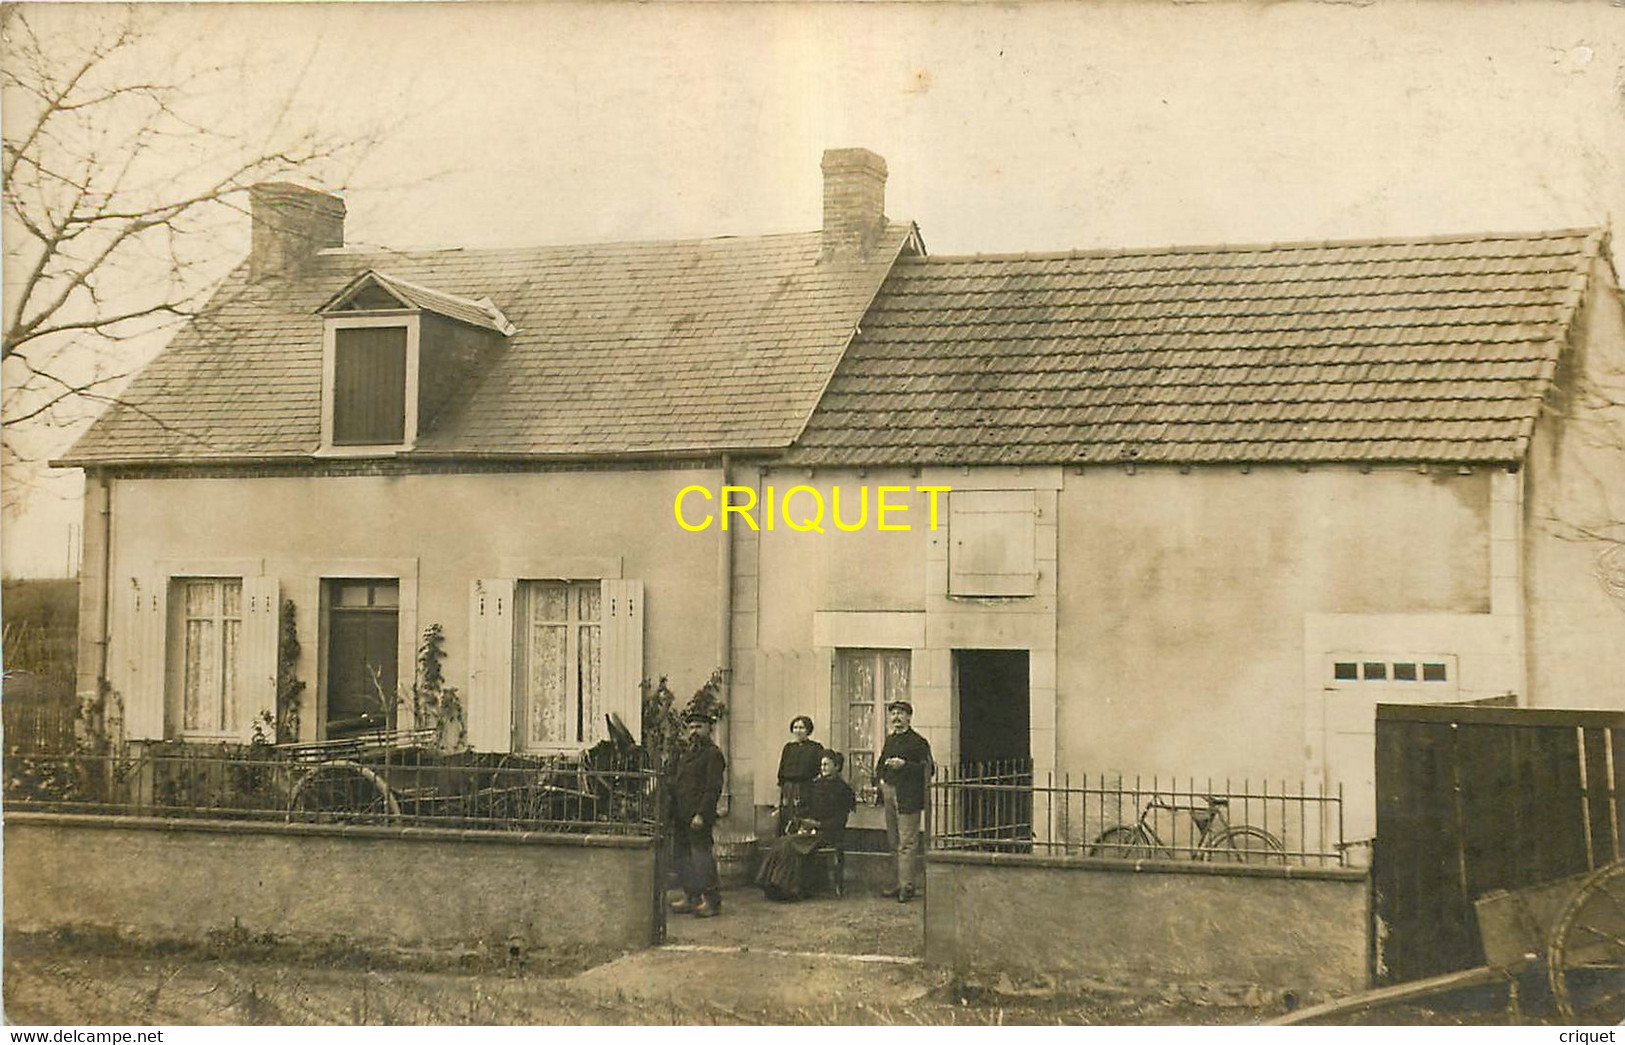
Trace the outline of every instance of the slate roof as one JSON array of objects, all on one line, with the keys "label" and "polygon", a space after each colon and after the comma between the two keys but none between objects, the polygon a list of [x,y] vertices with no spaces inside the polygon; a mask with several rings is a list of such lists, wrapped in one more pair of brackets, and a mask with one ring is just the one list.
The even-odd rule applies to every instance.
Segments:
[{"label": "slate roof", "polygon": [[453,299],[490,299],[516,327],[428,435],[419,438],[415,454],[662,455],[786,447],[802,428],[863,314],[899,252],[918,239],[912,224],[892,223],[871,255],[860,262],[820,261],[821,234],[495,250],[323,252],[298,279],[248,283],[246,265],[226,279],[200,317],[184,328],[62,460],[65,465],[307,458],[319,445],[323,319],[317,312],[369,268]]},{"label": "slate roof", "polygon": [[1510,462],[1521,458],[1603,236],[1596,230],[1392,241],[1119,251],[1043,255],[904,258],[897,263],[787,462],[812,465],[1390,461]]}]

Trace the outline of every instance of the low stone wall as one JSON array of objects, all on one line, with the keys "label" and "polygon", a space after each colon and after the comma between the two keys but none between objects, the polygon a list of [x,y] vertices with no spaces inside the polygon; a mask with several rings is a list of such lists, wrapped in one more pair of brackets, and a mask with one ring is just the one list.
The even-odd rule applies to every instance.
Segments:
[{"label": "low stone wall", "polygon": [[1363,870],[1242,867],[1200,863],[1073,860],[1021,855],[932,853],[927,863],[925,960],[967,972],[1036,974],[1064,979],[1069,974],[1112,980],[1145,978],[1202,983],[1248,985],[1313,994],[1345,993],[1365,988],[1368,976],[1369,889]]},{"label": "low stone wall", "polygon": [[108,930],[148,939],[192,939],[222,929],[294,940],[344,939],[359,945],[508,948],[568,945],[622,949],[649,946],[656,935],[654,840],[586,835],[515,834],[437,829],[208,821],[17,813],[4,821],[4,921],[7,931],[39,931],[65,927]]}]

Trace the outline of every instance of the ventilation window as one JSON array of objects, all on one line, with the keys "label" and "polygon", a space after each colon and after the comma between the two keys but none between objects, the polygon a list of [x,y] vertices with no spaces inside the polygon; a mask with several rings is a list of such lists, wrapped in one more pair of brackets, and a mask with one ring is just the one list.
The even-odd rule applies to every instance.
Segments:
[{"label": "ventilation window", "polygon": [[1357,664],[1353,662],[1336,662],[1334,666],[1334,680],[1353,681],[1358,680]]},{"label": "ventilation window", "polygon": [[1393,677],[1395,681],[1418,681],[1417,666],[1414,662],[1395,662],[1393,666]]},{"label": "ventilation window", "polygon": [[1424,663],[1422,667],[1423,673],[1423,680],[1429,682],[1442,682],[1447,681],[1447,665],[1443,663]]},{"label": "ventilation window", "polygon": [[1364,662],[1362,679],[1369,681],[1376,681],[1387,680],[1387,664],[1383,662]]}]

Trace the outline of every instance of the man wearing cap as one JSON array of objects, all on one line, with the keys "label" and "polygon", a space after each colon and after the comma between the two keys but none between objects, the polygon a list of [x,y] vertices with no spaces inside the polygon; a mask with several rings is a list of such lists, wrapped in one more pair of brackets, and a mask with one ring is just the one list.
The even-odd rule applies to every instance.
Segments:
[{"label": "man wearing cap", "polygon": [[886,705],[890,730],[877,761],[876,780],[885,814],[889,842],[896,859],[896,884],[881,890],[884,896],[895,896],[900,903],[906,903],[914,896],[923,861],[920,838],[927,779],[935,772],[929,743],[911,728],[912,706],[908,701],[896,700]]},{"label": "man wearing cap", "polygon": [[717,818],[717,804],[721,796],[726,759],[711,738],[714,717],[702,711],[690,711],[683,716],[688,732],[687,740],[675,761],[670,784],[674,862],[685,896],[671,905],[675,912],[693,914],[698,917],[711,917],[721,912],[720,883],[714,853],[713,826]]}]

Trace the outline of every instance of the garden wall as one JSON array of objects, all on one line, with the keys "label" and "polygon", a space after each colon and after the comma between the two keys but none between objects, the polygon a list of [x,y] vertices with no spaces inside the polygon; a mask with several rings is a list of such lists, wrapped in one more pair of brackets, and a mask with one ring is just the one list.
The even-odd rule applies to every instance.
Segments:
[{"label": "garden wall", "polygon": [[13,813],[4,822],[4,921],[7,931],[39,931],[65,927],[111,930],[146,939],[192,939],[217,930],[236,930],[294,940],[344,939],[358,945],[446,947],[646,947],[657,937],[653,839],[582,835],[509,834],[438,829],[255,823]]},{"label": "garden wall", "polygon": [[1114,981],[1135,978],[1261,987],[1315,994],[1346,993],[1363,989],[1368,982],[1368,884],[1364,871],[1066,859],[1022,855],[931,853],[927,862],[926,961],[968,972],[1092,976]]}]

